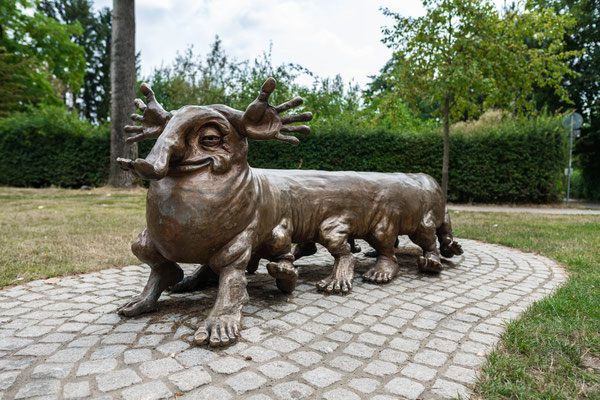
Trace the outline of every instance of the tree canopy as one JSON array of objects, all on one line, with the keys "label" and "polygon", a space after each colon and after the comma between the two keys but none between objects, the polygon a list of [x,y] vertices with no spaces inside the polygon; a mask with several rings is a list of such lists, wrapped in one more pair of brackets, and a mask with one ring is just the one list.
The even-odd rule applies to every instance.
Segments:
[{"label": "tree canopy", "polygon": [[[422,0],[427,14],[419,18],[405,17],[388,9],[383,9],[384,14],[394,19],[395,25],[384,29],[384,43],[394,50],[393,64],[386,76],[387,82],[392,84],[384,96],[396,96],[405,100],[414,110],[429,105],[443,121],[445,138],[442,183],[443,191],[447,190],[449,150],[449,125],[451,121],[477,118],[485,109],[496,107],[516,112],[529,111],[534,108],[533,96],[535,87],[550,87],[565,101],[569,101],[568,94],[561,84],[563,76],[571,73],[566,60],[579,53],[563,49],[565,31],[575,22],[567,15],[561,15],[547,9],[516,11],[501,15],[490,1],[464,0]],[[530,46],[529,41],[545,45],[543,50]]]}]

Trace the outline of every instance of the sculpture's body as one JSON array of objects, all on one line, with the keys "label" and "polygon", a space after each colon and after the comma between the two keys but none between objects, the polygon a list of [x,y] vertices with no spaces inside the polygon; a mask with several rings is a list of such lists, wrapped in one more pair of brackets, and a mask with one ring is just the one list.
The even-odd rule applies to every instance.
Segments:
[{"label": "sculpture's body", "polygon": [[[398,234],[407,234],[424,252],[418,263],[422,270],[441,271],[440,255],[435,236],[440,240],[442,256],[451,256],[463,252],[454,240],[441,189],[431,177],[423,174],[398,174],[251,169],[247,163],[247,137],[261,140],[272,138],[296,144],[297,138],[282,135],[279,131],[307,133],[308,127],[283,125],[293,122],[311,120],[309,113],[279,118],[279,113],[300,104],[301,100],[295,99],[276,108],[269,106],[266,100],[275,87],[272,78],[265,83],[257,100],[243,113],[224,106],[185,107],[170,116],[157,104],[149,88],[143,87],[148,99],[148,109],[143,105],[144,117],[135,117],[145,124],[141,127],[128,127],[129,131],[141,132],[133,141],[160,136],[146,160],[120,160],[121,164],[144,179],[152,179],[147,198],[147,226],[132,246],[135,255],[151,266],[151,275],[143,293],[119,309],[124,315],[135,315],[154,309],[161,292],[181,281],[184,275],[176,262],[199,263],[205,265],[193,275],[196,282],[218,276],[219,292],[214,308],[195,336],[196,342],[217,345],[234,341],[238,335],[242,303],[247,299],[245,270],[255,271],[260,258],[270,259],[267,269],[283,292],[291,292],[295,287],[297,275],[293,260],[316,251],[314,242],[322,243],[336,259],[330,276],[319,283],[319,288],[332,292],[346,292],[352,288],[355,259],[352,254],[354,238],[363,238],[379,252],[376,265],[364,275],[365,279],[378,283],[390,281],[397,273],[398,266],[394,253],[394,244]],[[292,243],[300,243],[293,250]]]}]

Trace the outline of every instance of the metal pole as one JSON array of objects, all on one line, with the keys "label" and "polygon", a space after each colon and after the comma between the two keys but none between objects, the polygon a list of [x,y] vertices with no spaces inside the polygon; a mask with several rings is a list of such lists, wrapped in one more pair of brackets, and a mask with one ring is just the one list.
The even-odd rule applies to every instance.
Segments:
[{"label": "metal pole", "polygon": [[573,122],[571,122],[570,138],[569,145],[569,157],[568,172],[568,176],[567,197],[567,205],[568,207],[570,196],[570,186],[571,174],[572,158],[572,154],[573,134]]}]

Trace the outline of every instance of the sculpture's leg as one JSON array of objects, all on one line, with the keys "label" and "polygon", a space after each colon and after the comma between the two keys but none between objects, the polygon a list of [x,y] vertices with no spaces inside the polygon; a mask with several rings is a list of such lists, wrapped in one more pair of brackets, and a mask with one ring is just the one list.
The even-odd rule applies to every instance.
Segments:
[{"label": "sculpture's leg", "polygon": [[362,250],[360,246],[355,243],[355,239],[354,238],[350,238],[349,241],[349,243],[351,247],[351,252],[354,253],[360,253]]},{"label": "sculpture's leg", "polygon": [[246,269],[246,272],[250,274],[254,274],[257,270],[259,266],[259,263],[262,257],[259,255],[255,253],[253,253]]},{"label": "sculpture's leg", "polygon": [[432,220],[431,211],[425,215],[425,216],[416,232],[408,237],[423,250],[423,256],[419,257],[418,262],[419,270],[425,272],[440,272],[443,268],[440,259],[440,253],[437,246],[435,225]]},{"label": "sculpture's leg", "polygon": [[461,245],[454,241],[450,218],[449,214],[446,212],[445,216],[444,221],[440,227],[436,231],[440,245],[440,252],[443,257],[450,258],[454,256],[464,254]]},{"label": "sculpture's leg", "polygon": [[251,255],[249,232],[243,232],[212,258],[209,263],[215,271],[219,271],[219,288],[215,304],[203,324],[195,333],[194,340],[197,344],[207,343],[211,346],[221,346],[235,342],[239,336],[242,306],[248,299],[245,271]]},{"label": "sculpture's leg", "polygon": [[200,290],[208,287],[212,287],[218,285],[218,276],[206,265],[200,265],[192,274],[186,277],[178,283],[170,287],[169,286],[169,291],[176,293],[190,292]]},{"label": "sculpture's leg", "polygon": [[291,251],[291,236],[289,224],[288,220],[283,220],[272,232],[272,239],[268,246],[270,253],[270,261],[266,267],[270,275],[275,278],[277,287],[284,293],[291,293],[295,289],[298,277],[298,273],[293,263],[295,258]]},{"label": "sculpture's leg", "polygon": [[[363,256],[375,258],[379,255],[378,254],[377,250],[373,249],[366,251]],[[399,245],[399,240],[397,236],[396,237],[394,245],[394,249],[397,249]]]},{"label": "sculpture's leg", "polygon": [[398,239],[394,227],[388,224],[388,226],[376,227],[368,241],[372,247],[377,251],[377,260],[376,265],[363,274],[363,279],[375,283],[386,283],[393,279],[397,274],[399,269],[398,263],[394,253],[395,243]]},{"label": "sculpture's leg", "polygon": [[151,269],[150,275],[147,283],[141,294],[132,298],[130,301],[118,308],[118,313],[127,316],[135,316],[156,309],[158,300],[162,292],[169,287],[179,282],[183,277],[183,272],[177,263],[167,260],[158,252],[145,228],[138,236],[132,245],[132,251],[141,261],[150,265]]},{"label": "sculpture's leg", "polygon": [[333,269],[331,274],[317,284],[317,289],[325,291],[329,293],[347,293],[352,289],[354,274],[354,268],[356,260],[351,251],[351,247],[348,242],[349,232],[349,227],[344,223],[335,218],[325,220],[321,225],[319,234],[320,238],[320,243],[325,246],[335,259]]},{"label": "sculpture's leg", "polygon": [[304,243],[300,243],[295,246],[292,250],[292,255],[294,256],[295,260],[297,260],[302,257],[314,255],[317,251],[316,243],[312,242],[306,242]]}]

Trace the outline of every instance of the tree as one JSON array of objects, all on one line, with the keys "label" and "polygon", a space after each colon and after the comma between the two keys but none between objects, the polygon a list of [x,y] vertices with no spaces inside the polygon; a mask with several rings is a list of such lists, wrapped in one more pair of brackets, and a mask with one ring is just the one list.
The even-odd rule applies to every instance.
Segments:
[{"label": "tree", "polygon": [[79,24],[82,28],[82,34],[72,36],[72,41],[82,47],[85,51],[86,69],[82,87],[80,91],[71,93],[72,98],[70,101],[74,107],[78,109],[80,116],[93,121],[105,120],[108,116],[108,111],[110,103],[110,51],[111,29],[110,10],[105,8],[96,13],[93,9],[91,0],[41,0],[37,5],[37,9],[49,17],[66,24]]},{"label": "tree", "polygon": [[[563,76],[570,72],[566,61],[576,53],[565,51],[563,39],[565,31],[573,22],[567,15],[559,15],[548,9],[508,13],[501,17],[489,0],[422,0],[427,14],[418,18],[404,17],[387,9],[383,9],[384,15],[395,18],[395,25],[391,28],[385,28],[383,42],[394,50],[393,60],[398,65],[393,70],[395,81],[394,93],[414,108],[424,102],[437,105],[437,115],[443,120],[444,148],[442,172],[442,190],[447,197],[450,146],[449,129],[452,120],[477,118],[485,109],[496,107],[516,112],[532,110],[534,105],[532,97],[535,86],[552,88],[564,101],[569,101],[567,93],[560,84]],[[543,51],[526,46],[525,39],[546,44]]]},{"label": "tree", "polygon": [[[582,128],[582,138],[577,141],[576,150],[577,157],[582,169],[585,185],[585,195],[590,199],[600,200],[600,143],[600,0],[535,0],[530,2],[529,7],[536,9],[551,7],[558,13],[570,13],[577,22],[567,30],[565,37],[565,48],[574,51],[582,51],[581,55],[570,60],[569,65],[576,75],[564,80],[563,84],[574,104],[574,108],[584,116],[585,124]],[[540,108],[546,107],[551,110],[564,110],[571,107],[551,92],[538,88],[536,96]]]},{"label": "tree", "polygon": [[134,176],[128,171],[122,170],[116,161],[117,157],[135,159],[137,151],[137,144],[126,144],[126,137],[123,127],[129,123],[131,114],[135,112],[134,102],[136,90],[135,20],[135,5],[134,0],[113,0],[112,20],[111,63],[110,75],[111,79],[111,134],[109,184],[115,187],[127,187],[133,184]]},{"label": "tree", "polygon": [[82,32],[79,24],[63,24],[38,11],[32,10],[33,3],[27,0],[0,0],[0,85],[3,94],[7,93],[11,100],[0,102],[0,113],[22,108],[29,104],[46,103],[58,103],[68,90],[78,90],[82,82],[85,66],[84,50],[70,39]]}]

